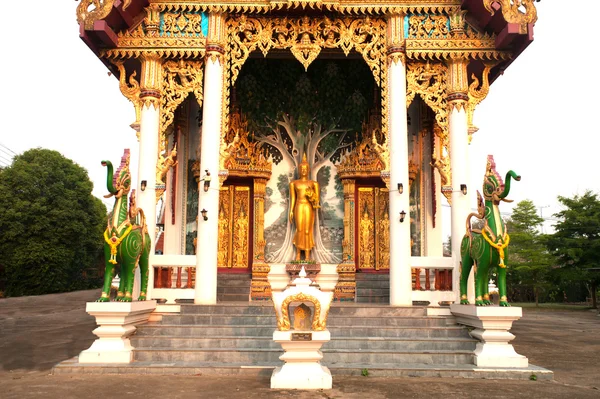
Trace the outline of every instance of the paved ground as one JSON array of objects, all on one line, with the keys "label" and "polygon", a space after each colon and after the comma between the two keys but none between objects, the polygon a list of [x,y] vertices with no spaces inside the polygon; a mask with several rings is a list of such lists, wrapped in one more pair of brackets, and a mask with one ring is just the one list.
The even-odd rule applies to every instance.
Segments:
[{"label": "paved ground", "polygon": [[269,378],[241,378],[229,379],[204,376],[155,376],[51,375],[51,368],[57,363],[77,355],[80,351],[88,348],[95,338],[91,331],[96,327],[93,318],[85,313],[85,302],[99,297],[99,290],[33,297],[0,299],[0,399],[23,398],[108,398],[117,397],[174,399],[179,398],[300,398],[358,398],[362,399],[401,398],[600,398],[600,317],[593,311],[557,311],[524,309],[524,318],[516,322],[512,331],[517,337],[513,343],[518,353],[528,356],[530,363],[555,371],[554,381],[522,381],[406,378],[334,377],[334,390],[312,392],[300,391],[269,390]]}]

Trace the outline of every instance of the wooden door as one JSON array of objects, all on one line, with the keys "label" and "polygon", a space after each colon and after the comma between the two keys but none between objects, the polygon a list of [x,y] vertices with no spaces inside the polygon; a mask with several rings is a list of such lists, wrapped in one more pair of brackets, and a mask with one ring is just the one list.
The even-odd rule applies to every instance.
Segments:
[{"label": "wooden door", "polygon": [[251,256],[251,245],[250,241],[252,225],[251,221],[250,196],[250,187],[241,185],[228,185],[221,188],[219,199],[219,204],[218,257],[217,262],[219,268],[249,268]]},{"label": "wooden door", "polygon": [[372,270],[376,271],[389,269],[389,192],[387,188],[371,187],[358,187],[358,207],[356,210],[357,241],[355,246],[356,250],[357,268],[366,271]]}]

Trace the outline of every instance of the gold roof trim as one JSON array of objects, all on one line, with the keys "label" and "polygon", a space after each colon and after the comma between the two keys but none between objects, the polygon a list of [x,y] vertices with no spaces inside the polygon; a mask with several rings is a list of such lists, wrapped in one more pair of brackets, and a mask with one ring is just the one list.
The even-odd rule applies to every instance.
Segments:
[{"label": "gold roof trim", "polygon": [[198,3],[187,0],[154,0],[152,3],[157,5],[160,11],[207,11],[236,13],[249,12],[264,13],[274,10],[306,8],[317,9],[323,9],[348,14],[381,14],[407,12],[421,13],[426,12],[448,12],[462,3],[458,0],[438,0],[434,1],[412,0],[391,3],[384,0],[373,1],[315,0],[250,0],[246,1],[238,0],[229,2],[219,1],[206,1]]}]

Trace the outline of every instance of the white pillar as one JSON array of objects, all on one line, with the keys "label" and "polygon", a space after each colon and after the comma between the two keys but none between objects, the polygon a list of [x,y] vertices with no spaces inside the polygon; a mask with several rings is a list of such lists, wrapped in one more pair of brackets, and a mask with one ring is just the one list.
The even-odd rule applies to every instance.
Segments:
[{"label": "white pillar", "polygon": [[195,304],[217,304],[217,271],[219,184],[218,174],[219,170],[219,154],[222,124],[223,74],[222,55],[218,54],[212,58],[208,53],[205,63],[205,72],[201,152],[201,177],[205,176],[205,170],[209,171],[211,179],[209,190],[205,192],[203,188],[204,182],[200,181],[199,194],[199,212],[206,209],[208,220],[204,220],[200,213],[198,219],[195,300]]},{"label": "white pillar", "polygon": [[[162,67],[161,60],[158,56],[148,55],[141,59],[142,68],[140,87],[141,85],[140,100],[141,106],[139,151],[138,164],[138,175],[136,203],[138,208],[142,209],[145,215],[149,235],[151,240],[150,257],[151,260],[155,250],[156,222],[156,173],[159,145],[160,117],[160,96],[162,84]],[[150,261],[148,271],[149,275],[146,295],[148,299],[152,299],[153,277],[153,266]],[[146,187],[142,192],[141,183],[146,180]]]},{"label": "white pillar", "polygon": [[460,191],[461,184],[469,183],[468,136],[468,126],[466,104],[468,100],[467,90],[467,65],[465,60],[456,60],[450,62],[448,67],[449,73],[450,88],[448,97],[449,113],[448,117],[449,127],[452,180],[451,211],[451,240],[453,264],[453,289],[456,295],[456,303],[460,303],[460,276],[461,258],[460,251],[462,239],[466,231],[465,222],[470,210],[470,194],[474,193],[475,187],[467,187],[468,192],[466,196]]},{"label": "white pillar", "polygon": [[[154,254],[155,249],[156,229],[156,173],[158,150],[160,115],[157,101],[144,104],[141,111],[140,135],[138,169],[138,182],[136,200],[137,206],[143,210],[151,241],[150,255]],[[147,298],[151,299],[151,293],[153,285],[153,268],[151,264],[149,266],[149,277],[147,291]],[[146,180],[146,187],[142,192],[141,185],[142,180]]]},{"label": "white pillar", "polygon": [[[389,129],[390,173],[390,197],[389,201],[390,235],[390,306],[412,306],[412,289],[410,255],[410,217],[409,194],[408,153],[408,136],[406,90],[406,67],[402,56],[398,55],[390,62],[388,71],[389,89]],[[400,215],[402,211],[406,212],[404,221],[400,223]],[[399,194],[398,187],[399,183],[403,185],[403,193]]]}]

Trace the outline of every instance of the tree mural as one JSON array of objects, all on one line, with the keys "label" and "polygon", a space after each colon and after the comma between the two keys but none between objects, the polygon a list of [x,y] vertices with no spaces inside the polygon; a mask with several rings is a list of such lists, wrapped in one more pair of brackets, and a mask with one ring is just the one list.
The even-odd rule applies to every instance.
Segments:
[{"label": "tree mural", "polygon": [[[306,72],[300,63],[288,60],[249,59],[241,70],[236,89],[239,94],[241,111],[248,117],[250,131],[254,132],[254,140],[262,143],[276,164],[284,161],[291,166],[290,172],[296,172],[305,151],[311,168],[310,179],[316,180],[321,169],[329,163],[338,163],[345,152],[351,148],[357,140],[361,130],[361,125],[371,105],[375,84],[370,70],[362,60],[314,61]],[[285,262],[293,258],[292,231],[288,224],[284,243],[270,261]],[[341,261],[323,246],[318,227],[315,233],[315,260],[324,263],[335,263]],[[277,188],[284,194],[280,184],[284,184],[280,175]],[[320,226],[318,212],[315,225]],[[295,177],[283,176],[286,181]]]}]

